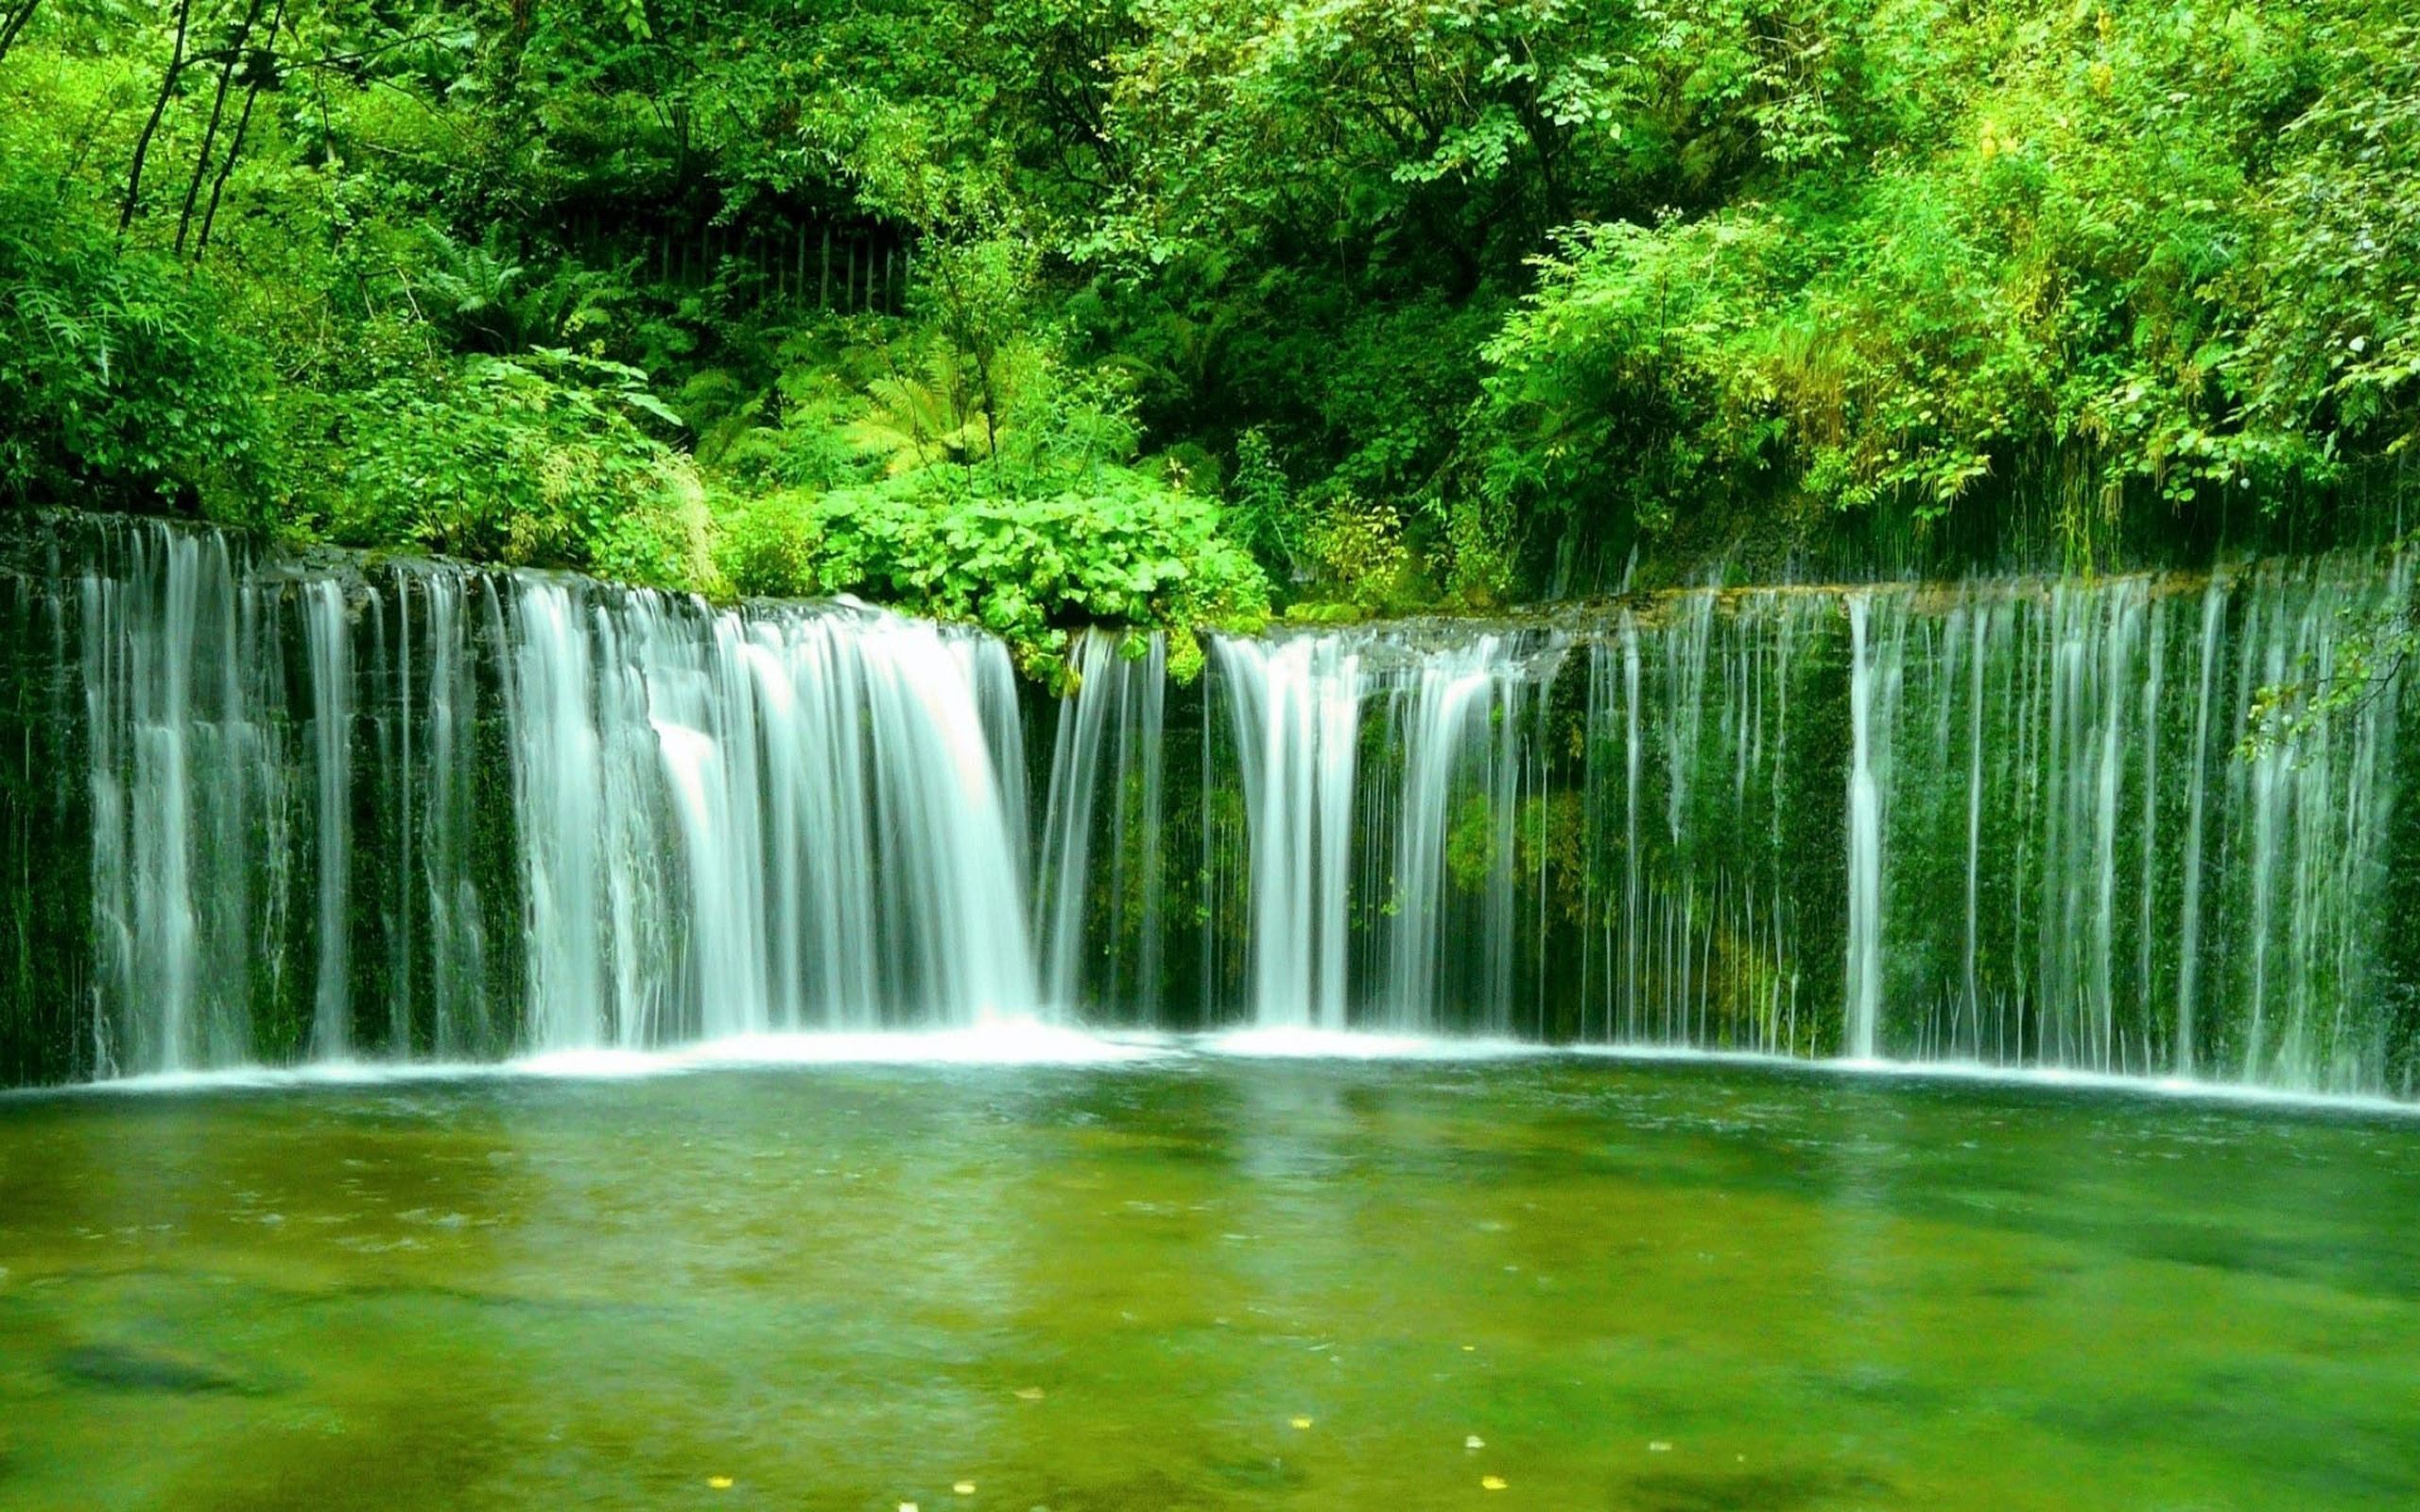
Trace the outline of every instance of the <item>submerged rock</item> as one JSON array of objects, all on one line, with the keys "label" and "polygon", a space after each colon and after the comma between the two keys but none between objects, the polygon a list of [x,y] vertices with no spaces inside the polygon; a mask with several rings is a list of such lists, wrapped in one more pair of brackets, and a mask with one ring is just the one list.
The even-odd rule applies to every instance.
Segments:
[{"label": "submerged rock", "polygon": [[182,1394],[251,1394],[255,1388],[236,1376],[205,1364],[121,1345],[104,1343],[78,1345],[62,1350],[53,1359],[53,1370],[63,1382],[98,1390]]}]

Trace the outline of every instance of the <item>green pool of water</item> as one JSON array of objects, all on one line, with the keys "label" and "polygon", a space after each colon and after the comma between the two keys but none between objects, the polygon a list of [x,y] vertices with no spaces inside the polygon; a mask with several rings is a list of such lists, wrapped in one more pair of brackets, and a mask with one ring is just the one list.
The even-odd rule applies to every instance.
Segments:
[{"label": "green pool of water", "polygon": [[491,1077],[371,1086],[0,1098],[0,1504],[14,1509],[447,1507],[1118,1508],[2155,1509],[2420,1507],[2420,1120],[2077,1091],[1727,1066],[1544,1058],[1463,1063],[1254,1060],[1193,1055],[1124,1067],[787,1067],[598,1081]]}]

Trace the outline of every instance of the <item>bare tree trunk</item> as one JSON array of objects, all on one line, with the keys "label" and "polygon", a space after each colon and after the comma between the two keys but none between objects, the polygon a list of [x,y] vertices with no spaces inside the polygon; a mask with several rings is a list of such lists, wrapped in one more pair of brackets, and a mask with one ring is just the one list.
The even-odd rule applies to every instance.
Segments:
[{"label": "bare tree trunk", "polygon": [[11,47],[40,7],[41,0],[24,0],[22,7],[7,16],[5,25],[0,25],[0,60],[4,60]]},{"label": "bare tree trunk", "polygon": [[220,62],[220,71],[204,136],[197,154],[182,207],[174,246],[175,254],[182,258],[204,180],[212,162],[226,104],[236,70],[245,63],[253,29],[258,22],[264,0],[249,0],[236,32]]},{"label": "bare tree trunk", "polygon": [[244,145],[256,100],[264,85],[264,76],[277,67],[277,42],[288,0],[278,0],[277,9],[272,14],[265,54],[248,81],[246,96],[231,144],[216,177],[198,236],[195,256],[198,263],[208,245],[222,196]]},{"label": "bare tree trunk", "polygon": [[120,236],[129,229],[137,208],[143,173],[148,149],[183,68],[193,0],[179,0],[173,50],[151,112],[138,138],[131,162],[118,229]]}]

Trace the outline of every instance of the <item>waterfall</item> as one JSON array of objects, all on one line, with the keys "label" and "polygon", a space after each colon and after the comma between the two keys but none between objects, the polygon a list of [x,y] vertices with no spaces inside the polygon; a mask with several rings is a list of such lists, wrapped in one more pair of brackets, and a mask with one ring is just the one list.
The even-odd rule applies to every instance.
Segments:
[{"label": "waterfall", "polygon": [[1087,630],[1070,640],[1062,696],[1022,686],[998,641],[850,604],[724,606],[556,575],[276,557],[235,537],[151,521],[71,524],[52,549],[2,556],[10,625],[37,627],[0,660],[0,828],[12,875],[46,879],[0,957],[0,1062],[33,1079],[126,1075],[321,1057],[484,1057],[796,1032],[1022,1022],[1347,1029],[2189,1075],[2303,1091],[2411,1094],[2420,1081],[2420,958],[2396,928],[2393,889],[2420,861],[2398,759],[2412,709],[2397,679],[2359,689],[2266,744],[2242,738],[2272,685],[2362,672],[2360,634],[2409,604],[2409,564],[2353,554],[2253,562],[2205,575],[1675,592],[1527,622],[1373,624],[1210,639],[1204,677],[1184,682],[1162,638]]},{"label": "waterfall", "polygon": [[[478,692],[469,641],[469,587],[460,574],[448,570],[428,574],[419,581],[425,599],[421,657],[423,728],[416,745],[406,739],[400,755],[405,785],[398,797],[398,824],[407,837],[418,825],[418,876],[407,864],[399,875],[400,909],[407,917],[417,888],[429,957],[427,1044],[440,1057],[458,1056],[486,1047],[494,1035],[488,986],[487,906],[474,863],[473,839],[477,821],[476,788]],[[404,697],[408,700],[414,664],[407,660],[403,670]],[[397,602],[404,605],[412,585],[399,574]]]},{"label": "waterfall", "polygon": [[1848,783],[1847,872],[1848,878],[1848,924],[1845,1053],[1856,1058],[1872,1058],[1876,1052],[1883,987],[1883,860],[1880,768],[1888,760],[1877,760],[1876,748],[1888,734],[1888,720],[1878,721],[1876,713],[1876,652],[1870,643],[1871,598],[1855,593],[1846,601],[1852,639],[1850,706],[1852,751]]},{"label": "waterfall", "polygon": [[[1994,605],[1962,606],[1952,613],[1950,671],[1954,673],[1961,640],[1967,663],[1965,736],[1967,743],[1966,835],[1961,995],[1968,1043],[1979,1035],[1982,1010],[1977,951],[1980,933],[1981,847],[1986,755],[1984,738],[1986,674],[1996,618]],[[1948,695],[1956,680],[1953,675],[1944,677],[1944,717],[1935,756],[1945,771],[1950,769]],[[1962,1027],[1953,1014],[1950,1029],[1954,1040]]]},{"label": "waterfall", "polygon": [[[1390,707],[1400,747],[1385,965],[1372,1020],[1396,1030],[1429,1033],[1453,1025],[1500,1034],[1513,1029],[1514,884],[1521,871],[1518,838],[1525,804],[1540,801],[1530,763],[1532,715],[1562,662],[1563,644],[1555,637],[1524,654],[1503,635],[1483,633],[1464,644],[1429,651],[1394,686]],[[1448,950],[1455,938],[1475,942],[1475,950]]]},{"label": "waterfall", "polygon": [[1016,831],[978,694],[981,679],[1007,669],[998,646],[867,610],[716,613],[692,601],[533,578],[517,580],[512,593],[515,793],[526,864],[532,1043],[549,1049],[651,1043],[770,1030],[1032,1017],[1040,1003],[1024,923]]},{"label": "waterfall", "polygon": [[[1167,679],[1165,639],[1092,631],[1079,637],[1070,659],[1076,686],[1061,702],[1053,747],[1038,875],[1036,934],[1044,952],[1046,1001],[1063,1008],[1086,1005],[1151,1022],[1159,1005],[1162,966],[1164,736]],[[1085,969],[1094,958],[1101,964],[1092,971],[1098,994],[1088,991]],[[1094,898],[1096,868],[1105,872],[1102,902]]]},{"label": "waterfall", "polygon": [[350,975],[353,759],[353,668],[348,610],[339,584],[325,580],[306,585],[304,636],[311,686],[318,861],[317,964],[313,1048],[322,1057],[341,1057],[351,1049]]},{"label": "waterfall", "polygon": [[[1456,1027],[1510,1032],[1516,987],[1515,881],[1523,874],[1519,822],[1525,807],[1545,801],[1530,745],[1543,737],[1534,716],[1563,662],[1561,635],[1446,635],[1429,644],[1361,629],[1254,642],[1222,639],[1214,644],[1220,678],[1212,696],[1228,711],[1244,803],[1252,980],[1250,1022],[1259,1028],[1375,1026],[1420,1034]],[[1365,767],[1362,748],[1372,731],[1383,731],[1384,763]],[[1365,945],[1356,971],[1354,936],[1383,939],[1383,951]],[[1451,939],[1476,941],[1471,950],[1447,949]]]},{"label": "waterfall", "polygon": [[[1018,865],[1017,825],[994,764],[994,739],[984,728],[976,690],[964,678],[965,659],[933,626],[871,613],[856,634],[840,637],[852,675],[864,682],[876,758],[874,796],[888,843],[878,863],[897,886],[886,922],[913,942],[921,970],[892,1007],[901,1015],[936,1014],[949,1023],[1033,1017],[1039,1009],[1039,991],[1027,926],[1026,888]],[[996,682],[1008,677],[1006,653],[986,639],[979,658]]]},{"label": "waterfall", "polygon": [[[1922,889],[1886,903],[1887,954],[1910,1000],[1886,1005],[1883,1050],[2127,1074],[2209,1074],[2321,1091],[2403,1085],[2412,1029],[2361,997],[2385,991],[2389,937],[2377,926],[2398,790],[2393,758],[2403,701],[2393,684],[2246,758],[2238,747],[2263,688],[2297,677],[2325,681],[2346,636],[2404,602],[2407,571],[2342,558],[2264,563],[2201,581],[2119,578],[2090,585],[1968,584],[1954,592],[1952,616],[1995,627],[1963,651],[1967,722],[1962,750],[1940,745],[1928,768],[1906,768],[1885,784],[1883,837],[1890,863],[1933,871],[1936,856],[1961,846],[1977,902],[1953,954]],[[1906,676],[1930,700],[1947,700],[1958,668],[1910,661]],[[1954,820],[1939,789],[1952,767],[1963,791]]]},{"label": "waterfall", "polygon": [[[997,641],[980,634],[951,633],[943,641],[959,663],[962,675],[972,689],[997,787],[998,805],[1006,826],[1010,857],[1021,878],[1030,863],[1029,799],[1023,709],[1016,672],[1005,647]],[[1164,656],[1153,662],[1164,671]]]},{"label": "waterfall", "polygon": [[1414,688],[1402,712],[1403,784],[1398,803],[1387,970],[1381,998],[1384,1022],[1395,1028],[1428,1029],[1436,1023],[1443,941],[1444,874],[1455,772],[1473,758],[1472,745],[1485,740],[1485,718],[1493,709],[1491,675],[1499,648],[1494,637],[1482,636],[1451,652],[1425,659],[1413,677]]},{"label": "waterfall", "polygon": [[285,791],[291,765],[285,758],[279,685],[268,675],[275,654],[266,627],[266,593],[224,537],[147,528],[109,534],[80,582],[80,673],[84,695],[91,816],[90,877],[94,1012],[88,1067],[96,1074],[162,1072],[236,1062],[251,1052],[256,975],[275,979],[285,933]]},{"label": "waterfall", "polygon": [[1263,1027],[1342,1028],[1346,1022],[1348,881],[1360,732],[1361,662],[1358,637],[1305,635],[1267,643],[1222,639],[1214,643],[1225,702],[1232,718],[1248,832],[1252,1020]]},{"label": "waterfall", "polygon": [[2197,679],[2198,692],[2189,763],[2190,796],[2183,871],[2173,1062],[2178,1074],[2190,1075],[2195,1068],[2195,1021],[2203,919],[2201,904],[2211,716],[2213,684],[2227,598],[2222,583],[2214,578],[2204,593]]},{"label": "waterfall", "polygon": [[556,1048],[596,1043],[604,996],[601,826],[602,771],[585,627],[571,591],[562,585],[533,581],[524,586],[514,606],[515,644],[507,724],[513,735],[514,806],[524,868],[525,932],[529,942],[527,1001],[532,1041]]},{"label": "waterfall", "polygon": [[[1800,910],[1819,894],[1840,892],[1843,849],[1837,835],[1815,856],[1803,850],[1804,829],[1827,813],[1802,785],[1824,767],[1819,729],[1793,714],[1804,680],[1824,674],[1828,644],[1816,635],[1829,606],[1813,594],[1775,593],[1735,598],[1693,593],[1640,611],[1625,608],[1592,644],[1576,780],[1584,795],[1580,857],[1582,953],[1595,962],[1581,983],[1568,1032],[1631,1044],[1693,1044],[1782,1054],[1812,1052],[1815,1026],[1798,1014],[1806,962],[1790,951]],[[1834,747],[1829,766],[1837,783],[1842,754]]]}]

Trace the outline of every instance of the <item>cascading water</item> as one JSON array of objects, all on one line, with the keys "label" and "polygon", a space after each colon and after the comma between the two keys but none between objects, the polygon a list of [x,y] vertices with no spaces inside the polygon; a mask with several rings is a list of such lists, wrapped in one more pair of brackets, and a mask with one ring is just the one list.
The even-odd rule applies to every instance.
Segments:
[{"label": "cascading water", "polygon": [[2408,570],[2358,556],[2265,562],[2211,576],[1674,593],[1528,626],[1367,626],[1211,641],[1205,678],[1177,680],[1165,642],[1095,631],[1074,641],[1064,698],[1022,692],[997,642],[849,605],[714,609],[693,600],[541,575],[270,560],[214,532],[113,521],[0,575],[0,604],[18,639],[0,659],[0,835],[15,887],[0,950],[0,1059],[18,1079],[118,1075],[321,1057],[489,1057],[804,1029],[943,1026],[1054,1017],[1117,1024],[1387,1030],[2187,1074],[2298,1090],[2411,1093],[2420,1074],[2420,955],[2392,921],[2420,858],[2420,816],[2402,798],[2396,755],[2409,707],[2393,682],[2246,752],[2241,737],[2270,684],[2330,678],[2359,629],[2409,602]]},{"label": "cascading water", "polygon": [[1239,785],[1248,817],[1250,988],[1253,1022],[1264,1027],[1342,1028],[1346,1022],[1348,882],[1361,723],[1361,646],[1357,637],[1306,635],[1270,643],[1219,640],[1215,648],[1234,737]]},{"label": "cascading water", "polygon": [[1543,857],[1544,700],[1564,660],[1564,637],[1532,632],[1463,634],[1433,628],[1412,636],[1366,630],[1297,635],[1270,643],[1219,640],[1215,701],[1225,705],[1245,815],[1246,885],[1229,888],[1248,908],[1251,1022],[1262,1028],[1374,1026],[1414,1033],[1457,1027],[1506,1034],[1526,1026],[1515,1022],[1518,884]]},{"label": "cascading water", "polygon": [[1054,1005],[1089,1007],[1104,1015],[1152,1021],[1159,1006],[1162,972],[1166,643],[1162,636],[1134,637],[1093,630],[1079,638],[1070,660],[1077,685],[1061,705],[1052,753],[1038,873],[1036,935],[1044,954],[1046,997]]},{"label": "cascading water", "polygon": [[495,944],[490,939],[486,884],[476,870],[480,800],[476,735],[479,696],[473,633],[483,602],[492,603],[486,585],[450,568],[417,573],[396,569],[391,581],[397,626],[392,662],[382,654],[377,675],[394,694],[380,700],[381,822],[390,826],[382,843],[396,859],[387,910],[390,1046],[420,1048],[447,1058],[478,1052],[495,1041],[500,1009],[489,977]]},{"label": "cascading water", "polygon": [[533,1043],[547,1048],[646,1044],[779,1029],[960,1022],[1033,1017],[1040,1003],[1025,928],[1015,833],[977,691],[987,669],[1007,675],[1000,646],[863,609],[716,614],[683,599],[520,578],[511,593],[513,757],[527,869]]},{"label": "cascading water", "polygon": [[309,674],[316,801],[314,832],[318,848],[317,974],[312,1048],[323,1057],[342,1057],[349,1050],[351,992],[349,976],[354,679],[347,608],[339,584],[323,580],[305,586],[304,635]]},{"label": "cascading water", "polygon": [[1468,644],[1423,661],[1408,696],[1392,712],[1399,723],[1403,778],[1398,802],[1384,988],[1380,999],[1384,1021],[1392,1027],[1428,1028],[1436,1022],[1443,945],[1444,873],[1455,775],[1468,760],[1485,761],[1494,744],[1487,739],[1486,717],[1493,711],[1491,670],[1499,658],[1495,638],[1483,635]]},{"label": "cascading water", "polygon": [[1871,600],[1866,594],[1850,594],[1846,604],[1851,641],[1850,703],[1851,748],[1847,810],[1848,933],[1843,1051],[1853,1058],[1871,1058],[1876,1053],[1883,989],[1884,868],[1882,795],[1889,772],[1892,692],[1897,670],[1896,644],[1878,644],[1870,628]]},{"label": "cascading water", "polygon": [[1013,675],[998,643],[854,607],[715,613],[692,602],[568,580],[412,568],[375,583],[264,569],[216,533],[116,524],[100,529],[91,570],[72,585],[77,630],[57,638],[84,690],[91,1007],[85,1046],[45,1052],[50,1065],[104,1076],[281,1059],[638,1046],[773,1029],[964,1023],[1033,1018],[1042,1008],[1024,918],[1021,778],[995,764],[1022,759]]},{"label": "cascading water", "polygon": [[266,590],[224,537],[147,529],[111,533],[78,587],[91,813],[90,886],[94,1009],[86,1065],[95,1075],[166,1071],[242,1061],[252,1052],[252,1005],[264,985],[274,994],[287,926],[291,762],[283,748],[283,684]]},{"label": "cascading water", "polygon": [[1825,964],[1804,958],[1795,941],[1835,937],[1845,870],[1844,828],[1825,837],[1823,827],[1842,822],[1839,784],[1855,758],[1835,737],[1840,691],[1824,684],[1837,666],[1826,635],[1841,618],[1838,603],[1812,593],[1769,593],[1732,598],[1699,593],[1664,604],[1651,615],[1625,610],[1591,645],[1577,782],[1582,799],[1576,873],[1579,975],[1564,1033],[1618,1042],[1711,1045],[1785,1055],[1823,1051],[1813,990],[1802,1014],[1801,987]]}]

